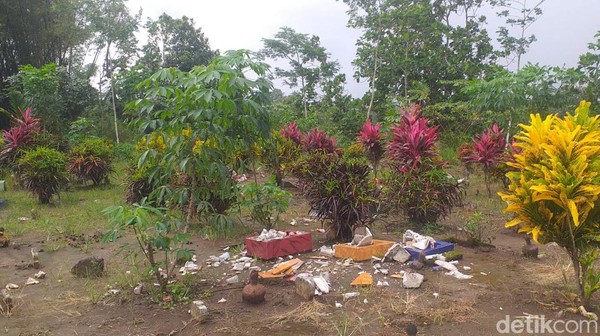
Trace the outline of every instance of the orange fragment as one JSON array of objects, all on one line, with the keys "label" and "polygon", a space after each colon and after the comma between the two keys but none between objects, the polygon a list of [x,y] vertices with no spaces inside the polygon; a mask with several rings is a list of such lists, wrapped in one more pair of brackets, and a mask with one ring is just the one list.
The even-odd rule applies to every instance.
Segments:
[{"label": "orange fragment", "polygon": [[268,271],[269,272],[272,274],[277,274],[285,272],[287,270],[298,263],[302,261],[301,260],[297,258],[282,263],[278,266]]},{"label": "orange fragment", "polygon": [[267,279],[282,278],[284,277],[284,274],[278,274],[276,275],[269,272],[271,271],[267,271],[263,272],[259,272],[259,277],[263,279]]},{"label": "orange fragment", "polygon": [[369,286],[373,285],[373,279],[370,273],[360,273],[352,282],[351,285],[354,286]]}]

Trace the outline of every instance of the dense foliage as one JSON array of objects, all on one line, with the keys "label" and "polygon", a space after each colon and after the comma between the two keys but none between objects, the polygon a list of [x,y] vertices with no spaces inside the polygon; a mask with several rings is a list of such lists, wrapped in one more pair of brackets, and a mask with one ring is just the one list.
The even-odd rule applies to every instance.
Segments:
[{"label": "dense foliage", "polygon": [[[139,114],[134,123],[140,131],[147,134],[139,144],[138,168],[147,170],[148,181],[153,188],[149,199],[162,203],[167,202],[185,212],[186,223],[191,225],[197,213],[222,213],[235,202],[238,193],[237,186],[232,177],[232,167],[241,152],[251,153],[251,144],[258,139],[269,135],[269,125],[267,115],[263,107],[268,103],[270,84],[264,77],[264,68],[262,64],[252,61],[246,51],[233,51],[216,58],[207,66],[197,66],[187,73],[173,68],[161,70],[142,83],[145,90],[144,97],[130,106]],[[245,75],[252,71],[257,78],[251,80]]]},{"label": "dense foliage", "polygon": [[422,225],[436,222],[440,216],[447,216],[453,207],[460,203],[462,199],[462,191],[457,181],[443,170],[444,165],[437,151],[436,141],[439,137],[438,127],[432,127],[428,125],[429,119],[422,117],[418,106],[414,105],[401,111],[402,117],[400,123],[391,127],[392,137],[386,151],[392,170],[386,178],[387,196],[390,203],[402,209],[412,223]]},{"label": "dense foliage", "polygon": [[23,155],[18,162],[18,168],[20,175],[20,179],[24,187],[38,197],[40,203],[45,204],[49,203],[52,197],[59,194],[68,181],[66,171],[66,158],[64,154],[55,150],[43,147],[39,147],[34,150],[25,151]]},{"label": "dense foliage", "polygon": [[600,283],[589,281],[598,278],[589,260],[594,260],[598,254],[600,225],[598,221],[600,214],[600,178],[598,174],[600,167],[600,117],[589,115],[590,103],[582,101],[572,114],[567,114],[563,119],[553,114],[544,119],[538,114],[532,116],[529,124],[521,125],[522,131],[515,136],[516,144],[522,151],[514,156],[514,161],[507,164],[516,170],[507,174],[510,181],[509,191],[499,194],[508,205],[505,211],[514,214],[514,219],[506,223],[507,227],[519,226],[519,231],[531,234],[535,241],[543,243],[555,242],[567,250],[573,262],[579,287],[584,304],[589,307],[589,300],[592,293],[600,288]]},{"label": "dense foliage", "polygon": [[82,183],[90,179],[94,185],[109,182],[109,175],[112,170],[112,163],[113,159],[112,144],[105,139],[97,138],[90,138],[72,147],[69,153],[69,162],[68,171],[76,176]]}]

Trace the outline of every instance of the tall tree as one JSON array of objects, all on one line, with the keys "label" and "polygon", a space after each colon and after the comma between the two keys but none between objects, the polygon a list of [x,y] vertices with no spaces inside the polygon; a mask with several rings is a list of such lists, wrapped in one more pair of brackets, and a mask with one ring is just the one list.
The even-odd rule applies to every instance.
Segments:
[{"label": "tall tree", "polygon": [[74,60],[83,59],[83,53],[80,47],[89,37],[89,23],[85,14],[90,0],[48,0],[44,1],[34,0],[0,0],[0,89],[4,86],[7,78],[17,73],[20,66],[29,65],[40,67],[49,63],[70,67]]},{"label": "tall tree", "polygon": [[[291,88],[299,87],[302,98],[302,102],[304,113],[304,118],[308,118],[308,105],[316,100],[320,92],[323,93],[326,83],[337,78],[337,83],[343,83],[344,78],[338,76],[339,68],[339,63],[336,61],[330,61],[328,52],[320,43],[320,39],[318,36],[299,33],[289,27],[281,27],[278,33],[271,39],[262,39],[264,46],[258,53],[259,58],[263,59],[280,60],[284,60],[288,62],[289,68],[275,67],[274,77],[280,78],[284,80],[284,84]],[[331,86],[327,90],[332,90]]]},{"label": "tall tree", "polygon": [[[94,37],[90,44],[96,49],[93,64],[102,64],[99,85],[99,90],[102,94],[102,85],[107,81],[109,82],[110,98],[112,105],[116,142],[119,143],[119,133],[118,131],[116,94],[113,79],[113,74],[118,71],[127,69],[129,65],[129,61],[137,52],[137,40],[134,35],[138,30],[141,12],[134,16],[129,11],[125,4],[124,0],[94,0],[94,5],[89,9],[89,13],[94,30]],[[98,59],[102,57],[102,62]]]},{"label": "tall tree", "polygon": [[[357,55],[354,61],[357,78],[368,78],[371,83],[371,96],[378,111],[383,112],[387,103],[397,101],[399,95],[401,100],[416,100],[434,103],[450,99],[458,92],[453,81],[468,79],[479,76],[488,71],[493,61],[493,51],[487,31],[481,27],[485,19],[475,14],[482,5],[482,1],[472,0],[381,0],[377,2],[362,0],[343,0],[349,7],[349,25],[362,30],[363,34],[357,42]],[[451,18],[460,15],[465,17],[464,25],[451,25]]]},{"label": "tall tree", "polygon": [[537,21],[542,14],[541,6],[546,0],[539,0],[529,1],[529,6],[527,0],[492,0],[491,3],[504,9],[497,13],[497,15],[506,18],[506,24],[516,30],[516,36],[511,34],[508,27],[502,26],[498,28],[498,40],[503,48],[499,53],[499,55],[508,59],[510,65],[516,58],[517,64],[517,72],[521,67],[521,58],[528,50],[531,44],[537,40],[534,34],[527,35],[527,32],[531,25]]},{"label": "tall tree", "polygon": [[193,19],[185,16],[179,19],[175,19],[164,13],[156,20],[149,19],[145,25],[149,34],[149,41],[147,47],[156,50],[160,50],[163,67],[175,67],[182,71],[189,71],[195,66],[208,64],[214,56],[218,55],[218,51],[210,48],[209,42],[200,28],[195,28],[195,23]]}]

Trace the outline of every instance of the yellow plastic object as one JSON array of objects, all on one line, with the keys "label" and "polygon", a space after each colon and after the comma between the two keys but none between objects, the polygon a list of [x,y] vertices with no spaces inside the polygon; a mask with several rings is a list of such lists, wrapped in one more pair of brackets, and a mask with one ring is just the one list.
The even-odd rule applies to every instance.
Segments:
[{"label": "yellow plastic object", "polygon": [[366,246],[360,246],[360,247],[343,244],[339,244],[335,245],[335,257],[343,259],[351,259],[354,261],[361,261],[370,260],[372,256],[379,257],[383,257],[387,251],[394,243],[393,241],[379,240],[373,239],[373,244]]}]

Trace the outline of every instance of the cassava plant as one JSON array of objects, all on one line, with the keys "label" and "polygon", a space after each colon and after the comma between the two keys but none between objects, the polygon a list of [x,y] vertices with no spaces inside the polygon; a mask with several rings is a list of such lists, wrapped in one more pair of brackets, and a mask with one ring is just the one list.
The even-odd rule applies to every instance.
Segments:
[{"label": "cassava plant", "polygon": [[373,168],[375,178],[377,178],[377,175],[379,163],[382,158],[384,153],[384,149],[381,137],[379,130],[380,126],[378,125],[373,125],[370,120],[367,120],[365,124],[362,126],[361,130],[358,135],[357,139],[359,143],[363,145],[367,156]]},{"label": "cassava plant", "polygon": [[208,65],[196,66],[187,73],[173,68],[162,69],[140,84],[139,88],[144,89],[143,97],[130,104],[129,108],[136,111],[137,118],[132,122],[144,136],[138,159],[138,168],[147,167],[147,177],[152,189],[149,198],[159,204],[168,204],[181,210],[188,224],[202,222],[209,209],[221,212],[235,201],[238,190],[232,178],[233,164],[238,153],[250,153],[251,145],[259,138],[268,136],[270,131],[268,115],[264,108],[269,102],[271,84],[265,77],[265,65],[254,61],[248,51],[227,51],[223,56],[216,56]]},{"label": "cassava plant", "polygon": [[279,219],[279,215],[284,212],[288,207],[292,197],[291,193],[280,188],[273,181],[269,181],[263,184],[258,184],[254,182],[248,183],[242,187],[242,196],[241,205],[250,208],[250,217],[255,221],[267,229],[273,228]]},{"label": "cassava plant", "polygon": [[190,260],[191,254],[189,250],[184,248],[191,235],[181,232],[184,224],[181,220],[166,215],[166,209],[153,207],[145,203],[146,199],[142,199],[139,203],[134,203],[131,207],[117,206],[109,207],[103,210],[103,214],[109,217],[113,229],[104,235],[103,240],[114,242],[128,230],[133,231],[139,251],[143,254],[149,264],[152,274],[154,274],[162,292],[167,293],[169,280],[176,266],[176,260]]},{"label": "cassava plant", "polygon": [[20,180],[24,187],[38,197],[40,203],[45,204],[49,203],[53,195],[59,195],[61,188],[65,186],[68,182],[66,170],[66,159],[64,154],[53,149],[43,147],[39,147],[34,150],[25,151],[18,162],[18,169],[20,173]]},{"label": "cassava plant", "polygon": [[472,165],[480,165],[484,175],[484,180],[489,197],[492,196],[491,186],[493,175],[493,171],[501,164],[505,161],[506,143],[504,131],[495,124],[482,133],[473,138],[471,144],[465,147],[460,153],[461,159],[467,166],[467,170]]},{"label": "cassava plant", "polygon": [[577,283],[584,306],[589,309],[591,295],[600,288],[598,271],[594,269],[593,262],[600,246],[600,174],[600,117],[589,115],[590,102],[582,101],[572,114],[568,113],[563,119],[554,114],[543,119],[539,114],[531,115],[529,124],[520,126],[522,130],[515,137],[517,146],[522,151],[514,155],[514,161],[506,163],[514,170],[506,174],[510,182],[509,191],[498,193],[508,205],[504,212],[513,213],[514,219],[506,223],[506,227],[518,227],[520,231],[531,235],[535,241],[543,244],[554,242],[566,250],[573,264]]},{"label": "cassava plant", "polygon": [[100,138],[89,138],[72,147],[69,154],[69,164],[68,169],[69,173],[73,174],[81,181],[91,180],[94,185],[98,185],[102,183],[109,183],[108,177],[112,169],[113,154],[112,149],[112,145],[108,140]]},{"label": "cassava plant", "polygon": [[409,221],[420,226],[430,223],[435,223],[440,216],[445,216],[450,213],[451,209],[462,201],[462,189],[455,179],[447,174],[443,169],[444,164],[437,151],[436,141],[439,137],[438,126],[430,127],[427,119],[422,117],[417,104],[409,108],[401,111],[402,117],[398,124],[391,126],[392,138],[387,147],[386,152],[392,169],[386,178],[387,182],[386,192],[389,203],[398,207],[407,215]]}]

